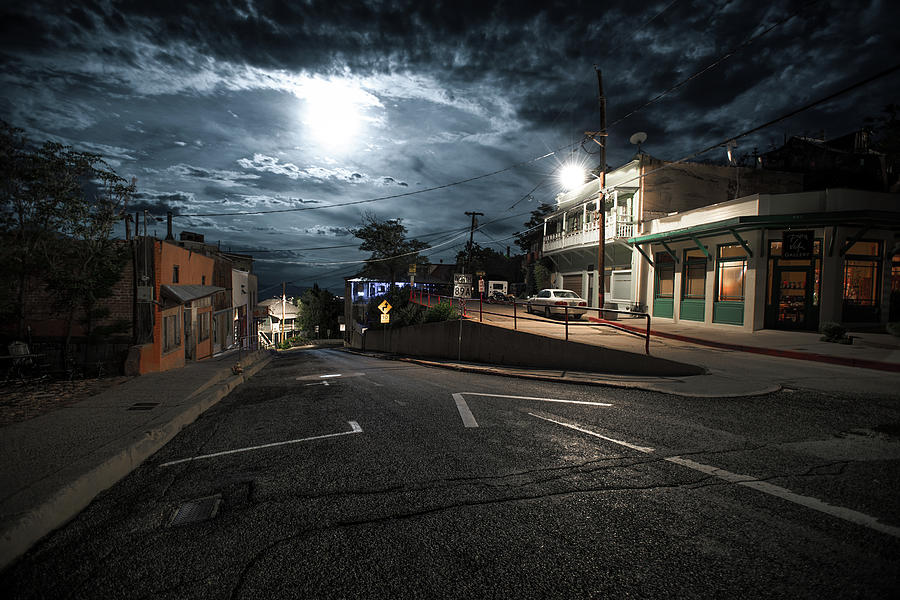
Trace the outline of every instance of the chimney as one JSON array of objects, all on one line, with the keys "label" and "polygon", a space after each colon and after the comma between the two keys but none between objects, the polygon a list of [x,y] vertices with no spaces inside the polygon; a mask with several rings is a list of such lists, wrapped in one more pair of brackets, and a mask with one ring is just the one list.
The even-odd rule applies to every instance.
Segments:
[{"label": "chimney", "polygon": [[167,234],[165,239],[168,241],[175,239],[173,235],[173,214],[171,211],[167,211]]}]

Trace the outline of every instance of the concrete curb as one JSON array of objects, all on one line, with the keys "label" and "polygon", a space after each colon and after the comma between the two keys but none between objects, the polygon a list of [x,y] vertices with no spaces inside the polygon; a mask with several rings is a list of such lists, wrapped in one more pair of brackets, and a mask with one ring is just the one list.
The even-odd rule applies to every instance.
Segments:
[{"label": "concrete curb", "polygon": [[[486,374],[508,377],[543,381],[625,389],[638,389],[689,398],[732,398],[761,396],[779,391],[782,386],[775,384],[768,385],[758,389],[749,391],[720,393],[706,393],[679,391],[656,383],[634,381],[630,382],[570,377],[558,377],[547,375],[509,372],[500,367],[481,367],[468,365],[448,364],[404,357],[396,359],[402,361],[466,372]],[[704,375],[698,375],[692,377],[704,377]]]},{"label": "concrete curb", "polygon": [[[617,381],[608,379],[598,380],[604,374],[583,374],[589,377],[561,377],[531,373],[513,372],[499,366],[481,366],[439,362],[369,351],[361,351],[350,348],[343,348],[347,352],[387,360],[393,360],[459,371],[541,381],[626,389],[638,389],[688,398],[708,399],[713,398],[733,398],[762,396],[782,390],[782,386],[778,384],[768,384],[762,387],[748,391],[717,393],[709,393],[682,391],[656,383],[636,381]],[[697,377],[712,376],[708,374],[692,376]]]},{"label": "concrete curb", "polygon": [[204,412],[216,404],[235,388],[266,366],[274,359],[271,355],[264,354],[252,364],[245,367],[243,374],[227,376],[224,380],[217,378],[203,385],[186,399],[184,408],[168,421],[148,431],[106,460],[74,478],[41,504],[22,514],[0,533],[0,570],[4,569],[46,535],[66,523],[87,507],[96,496],[116,483],[135,469],[172,439],[185,427],[193,422]]}]

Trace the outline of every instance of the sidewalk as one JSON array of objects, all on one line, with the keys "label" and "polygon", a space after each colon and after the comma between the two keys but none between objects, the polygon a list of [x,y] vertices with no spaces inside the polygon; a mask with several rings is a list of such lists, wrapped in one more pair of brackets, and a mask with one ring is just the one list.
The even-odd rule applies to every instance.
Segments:
[{"label": "sidewalk", "polygon": [[7,565],[42,537],[79,513],[95,496],[121,479],[168,442],[184,427],[255,373],[267,365],[272,358],[267,351],[244,352],[241,358],[243,374],[232,374],[232,367],[238,360],[238,353],[234,351],[180,369],[136,377],[90,398],[31,419],[3,427],[0,439],[0,569]]},{"label": "sidewalk", "polygon": [[[850,333],[854,343],[847,345],[822,341],[820,333],[803,331],[762,330],[746,332],[725,326],[713,328],[682,322],[677,324],[655,321],[651,323],[651,337],[670,339],[717,348],[856,367],[896,372],[900,372],[900,337],[882,333]],[[646,330],[626,322],[615,323],[642,333]]]}]

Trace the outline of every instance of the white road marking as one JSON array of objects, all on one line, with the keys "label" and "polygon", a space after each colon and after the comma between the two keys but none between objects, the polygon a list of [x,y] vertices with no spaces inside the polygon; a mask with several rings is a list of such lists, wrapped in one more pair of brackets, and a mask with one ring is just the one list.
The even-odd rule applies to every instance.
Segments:
[{"label": "white road marking", "polygon": [[653,448],[634,445],[624,441],[614,439],[583,428],[582,427],[540,416],[533,413],[527,413],[531,416],[569,428],[593,436],[618,444],[643,453],[650,453],[655,452]]},{"label": "white road marking", "polygon": [[[751,476],[735,473],[709,465],[700,463],[677,456],[662,458],[666,461],[704,473],[734,484],[750,488],[834,517],[896,537],[900,537],[900,527],[892,526],[881,522],[875,517],[847,508],[833,505],[813,497],[798,494],[787,489]],[[529,415],[645,453],[654,453],[653,448],[639,446],[605,436],[575,425],[529,413]]]},{"label": "white road marking", "polygon": [[373,380],[371,380],[368,382],[377,387],[383,387],[383,384],[381,384]]},{"label": "white road marking", "polygon": [[356,377],[365,376],[365,372],[356,372],[352,373],[345,373],[327,374],[315,375],[317,374],[300,376],[294,378],[299,381],[304,380],[315,380],[326,379],[341,378]]},{"label": "white road marking", "polygon": [[547,402],[563,403],[598,406],[612,406],[612,404],[595,402],[567,400],[550,398],[530,397],[517,396],[486,393],[463,392],[463,394],[470,396],[478,396],[502,398],[532,400]]},{"label": "white road marking", "polygon": [[466,428],[474,427],[478,427],[477,421],[476,421],[463,397],[463,393],[454,393],[452,395],[455,401],[459,413]]},{"label": "white road marking", "polygon": [[347,421],[351,427],[351,431],[309,437],[248,447],[192,457],[167,462],[158,466],[165,467],[187,462],[227,455],[274,447],[299,443],[316,440],[355,434],[364,432],[356,421]]},{"label": "white road marking", "polygon": [[477,422],[471,412],[463,396],[467,395],[475,396],[529,400],[547,402],[577,404],[584,405],[601,406],[605,407],[612,406],[612,404],[595,402],[567,400],[559,399],[534,397],[530,397],[496,394],[486,393],[462,392],[452,394],[465,427],[478,427]]},{"label": "white road marking", "polygon": [[321,381],[323,382],[319,382],[304,384],[304,386],[315,386],[320,385],[327,386],[331,385],[326,381]]}]

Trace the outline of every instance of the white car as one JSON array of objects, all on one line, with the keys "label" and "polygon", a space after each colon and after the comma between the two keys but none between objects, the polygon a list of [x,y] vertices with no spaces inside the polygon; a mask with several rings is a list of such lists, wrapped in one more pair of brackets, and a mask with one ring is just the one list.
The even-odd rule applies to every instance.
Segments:
[{"label": "white car", "polygon": [[565,315],[568,306],[568,315],[570,320],[578,320],[587,311],[582,308],[587,306],[587,302],[572,291],[563,289],[543,289],[535,296],[531,297],[527,300],[526,311],[530,313],[537,313],[549,318],[553,315]]}]

